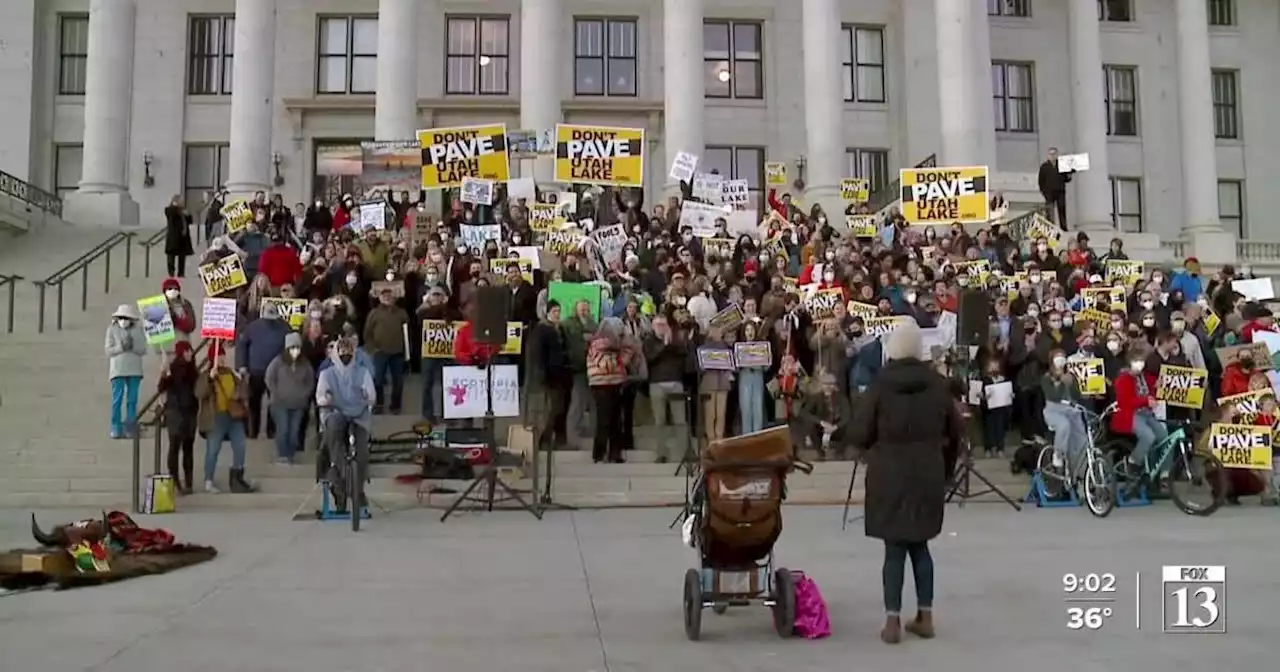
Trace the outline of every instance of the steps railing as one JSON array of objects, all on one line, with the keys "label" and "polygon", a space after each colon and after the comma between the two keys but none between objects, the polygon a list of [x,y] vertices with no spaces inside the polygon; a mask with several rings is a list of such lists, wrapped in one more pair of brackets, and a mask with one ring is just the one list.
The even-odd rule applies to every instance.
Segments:
[{"label": "steps railing", "polygon": [[151,236],[139,242],[139,245],[143,248],[144,266],[144,277],[150,278],[151,274],[151,250],[158,245],[163,245],[166,237],[167,229],[161,229]]},{"label": "steps railing", "polygon": [[[130,428],[132,439],[131,498],[132,507],[135,513],[143,513],[141,497],[142,489],[142,469],[141,464],[142,428],[150,428],[153,453],[152,474],[162,473],[162,437],[166,434],[162,429],[165,422],[165,408],[159,401],[163,393],[157,390],[138,409],[134,425]],[[204,339],[194,348],[193,355],[197,360],[197,375],[204,375],[209,371],[210,361],[207,355],[203,361],[198,360],[205,353],[210,343],[209,339]]]},{"label": "steps railing", "polygon": [[4,274],[0,276],[0,290],[6,291],[7,297],[6,329],[7,333],[13,333],[15,321],[15,291],[18,282],[25,279],[23,276],[11,274]]},{"label": "steps railing", "polygon": [[[901,184],[900,179],[895,179],[877,191],[869,195],[868,203],[871,213],[880,212],[885,206],[901,198]],[[913,167],[916,168],[926,168],[937,167],[937,153],[930,155]]]},{"label": "steps railing", "polygon": [[0,192],[56,216],[61,217],[63,209],[62,200],[57,196],[3,171],[0,171]]},{"label": "steps railing", "polygon": [[109,293],[111,284],[112,250],[123,245],[124,252],[125,277],[129,278],[131,274],[132,256],[132,242],[137,234],[133,232],[117,232],[57,271],[42,280],[33,281],[39,290],[38,329],[39,333],[44,333],[46,318],[46,291],[51,287],[56,288],[56,329],[63,330],[64,288],[65,282],[78,273],[82,275],[80,307],[82,311],[87,310],[87,300],[90,281],[89,276],[89,267],[100,258],[104,260],[103,293]]}]

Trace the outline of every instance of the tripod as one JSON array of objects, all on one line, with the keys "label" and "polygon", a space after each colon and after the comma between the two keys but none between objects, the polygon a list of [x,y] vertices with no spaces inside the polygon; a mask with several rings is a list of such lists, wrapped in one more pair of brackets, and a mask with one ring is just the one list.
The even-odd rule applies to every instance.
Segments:
[{"label": "tripod", "polygon": [[[547,465],[546,478],[541,495],[538,495],[539,479],[538,472],[540,459],[538,455],[540,447],[545,436],[554,434],[554,428],[539,427],[533,438],[534,442],[532,449],[533,454],[532,477],[533,496],[537,499],[535,509],[540,513],[548,509],[574,511],[577,507],[555,502],[552,496],[553,485],[554,445],[554,437],[551,442],[552,446],[545,450]],[[554,402],[550,404],[552,411],[550,418],[552,422],[558,416],[563,405],[562,401],[563,395],[557,391],[552,391]]]},{"label": "tripod", "polygon": [[[959,495],[958,505],[963,508],[966,501],[987,494],[995,494],[1016,511],[1021,511],[1021,505],[1002,491],[976,469],[972,453],[971,441],[965,439],[962,448],[962,458],[961,467],[954,477],[951,486],[945,499],[945,503],[950,503],[955,496]],[[975,477],[985,485],[987,489],[976,492],[971,491],[971,479]]]},{"label": "tripod", "polygon": [[[700,463],[699,456],[693,448],[693,424],[687,424],[685,448],[681,459],[672,475],[677,477],[683,469],[685,477],[684,502],[680,511],[669,526],[669,530],[679,524],[692,513],[692,501],[691,496],[693,488],[700,476]],[[685,394],[677,395],[668,395],[668,401],[676,400],[685,405],[685,413],[686,419],[690,417],[688,408],[689,396]]]},{"label": "tripod", "polygon": [[[855,482],[861,460],[855,459],[848,486],[847,493],[842,516],[842,531],[847,530],[847,524],[851,522],[848,516]],[[854,522],[865,518],[865,514],[853,518]]]},{"label": "tripod", "polygon": [[[493,365],[486,361],[486,400],[487,406],[484,420],[485,440],[491,456],[490,462],[484,469],[463,492],[443,513],[440,520],[444,522],[467,501],[482,504],[487,511],[493,512],[494,508],[496,490],[500,488],[504,495],[499,501],[514,501],[524,510],[541,521],[542,515],[541,509],[530,505],[510,485],[498,478],[498,453],[496,443],[495,417],[493,407]],[[472,497],[472,493],[482,484],[486,486],[486,494],[482,497]],[[535,466],[536,464],[536,445],[535,447]]]}]

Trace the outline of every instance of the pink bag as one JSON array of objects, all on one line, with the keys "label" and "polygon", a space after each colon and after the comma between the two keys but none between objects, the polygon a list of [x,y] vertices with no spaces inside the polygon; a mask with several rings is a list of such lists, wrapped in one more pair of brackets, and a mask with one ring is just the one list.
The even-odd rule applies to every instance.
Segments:
[{"label": "pink bag", "polygon": [[808,639],[818,639],[828,637],[831,633],[827,607],[816,583],[801,571],[792,571],[795,588],[795,635]]}]

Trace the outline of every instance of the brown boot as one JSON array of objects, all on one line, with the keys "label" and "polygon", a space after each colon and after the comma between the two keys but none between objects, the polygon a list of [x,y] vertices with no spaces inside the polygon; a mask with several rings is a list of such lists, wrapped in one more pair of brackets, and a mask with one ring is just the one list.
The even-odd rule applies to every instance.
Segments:
[{"label": "brown boot", "polygon": [[901,638],[901,620],[899,616],[895,615],[886,617],[886,622],[880,634],[882,641],[888,644],[896,644],[900,642]]},{"label": "brown boot", "polygon": [[931,610],[919,610],[914,620],[906,624],[905,629],[912,634],[923,639],[931,639],[935,637],[935,633]]}]

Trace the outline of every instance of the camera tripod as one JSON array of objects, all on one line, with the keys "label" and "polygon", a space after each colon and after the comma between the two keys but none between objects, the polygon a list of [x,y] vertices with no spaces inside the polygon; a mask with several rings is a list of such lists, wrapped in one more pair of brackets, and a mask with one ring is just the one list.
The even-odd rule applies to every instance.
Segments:
[{"label": "camera tripod", "polygon": [[[686,422],[685,447],[682,457],[672,476],[678,476],[683,470],[685,477],[684,502],[680,511],[670,524],[669,529],[673,528],[681,523],[692,514],[692,496],[693,490],[701,476],[700,469],[700,456],[693,446],[693,425]],[[686,420],[690,417],[688,405],[689,396],[685,394],[677,395],[668,395],[668,402],[677,401],[685,405]]]},{"label": "camera tripod", "polygon": [[546,477],[541,494],[538,493],[539,485],[539,450],[543,440],[544,432],[534,432],[532,452],[533,455],[531,479],[533,494],[536,501],[535,509],[540,513],[548,509],[574,511],[578,508],[554,501],[552,494],[553,486],[554,444],[544,451],[546,458]]},{"label": "camera tripod", "polygon": [[[1011,498],[977,470],[974,464],[971,442],[967,438],[963,441],[961,459],[961,466],[953,478],[944,503],[950,503],[958,494],[959,498],[958,503],[962,508],[967,501],[988,494],[995,494],[1016,511],[1021,511],[1022,507],[1017,501]],[[971,478],[977,478],[987,489],[976,492],[971,491]]]}]

